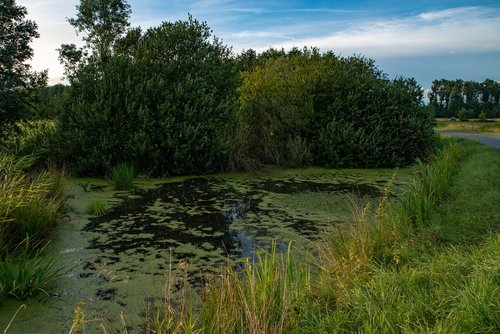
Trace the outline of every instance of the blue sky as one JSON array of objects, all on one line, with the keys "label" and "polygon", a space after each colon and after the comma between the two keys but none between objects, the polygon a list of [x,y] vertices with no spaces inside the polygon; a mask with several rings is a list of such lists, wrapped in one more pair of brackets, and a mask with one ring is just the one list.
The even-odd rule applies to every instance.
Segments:
[{"label": "blue sky", "polygon": [[[174,21],[187,18],[187,12],[191,13],[196,19],[207,22],[217,36],[227,44],[232,46],[235,53],[250,48],[262,51],[270,47],[289,49],[294,46],[317,46],[324,52],[331,50],[340,55],[347,56],[358,54],[374,59],[379,67],[392,78],[398,75],[413,77],[425,88],[429,88],[433,79],[443,78],[482,81],[487,77],[500,82],[500,1],[396,1],[390,0],[368,1],[308,1],[290,0],[286,1],[186,0],[163,1],[159,0],[129,0],[132,9],[131,24],[145,28],[158,25],[163,21]],[[33,45],[35,50],[33,66],[37,70],[48,68],[50,83],[59,82],[62,76],[62,68],[58,63],[56,49],[63,43],[78,43],[79,39],[65,19],[75,15],[78,0],[17,0],[19,4],[27,7],[31,18],[38,23],[41,36]]]}]

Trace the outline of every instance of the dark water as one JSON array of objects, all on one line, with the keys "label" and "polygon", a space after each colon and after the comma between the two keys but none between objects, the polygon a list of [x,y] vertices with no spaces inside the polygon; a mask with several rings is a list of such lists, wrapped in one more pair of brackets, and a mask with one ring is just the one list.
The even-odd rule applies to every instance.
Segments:
[{"label": "dark water", "polygon": [[[41,301],[35,301],[19,315],[9,333],[33,333],[33,325],[37,324],[37,333],[67,333],[71,325],[72,310],[80,300],[85,303],[87,318],[94,320],[87,325],[92,328],[104,322],[109,329],[118,326],[118,315],[123,311],[130,331],[139,330],[140,316],[148,300],[160,298],[164,275],[176,269],[179,261],[187,264],[190,285],[197,287],[216,268],[232,260],[253,256],[257,247],[265,247],[275,239],[279,249],[285,250],[291,240],[298,249],[306,250],[312,247],[322,231],[351,219],[350,203],[355,200],[361,205],[377,200],[393,171],[389,170],[346,170],[301,169],[295,170],[255,174],[239,174],[171,180],[150,180],[137,182],[137,188],[129,192],[114,192],[103,180],[86,180],[90,183],[89,192],[78,186],[79,180],[71,181],[68,188],[71,197],[68,201],[72,220],[58,227],[51,250],[57,253],[62,265],[73,268],[51,295]],[[98,198],[110,206],[106,214],[100,217],[91,217],[83,213],[86,204]],[[0,312],[0,321],[6,321],[20,303],[6,302]],[[395,186],[395,195],[409,173],[404,171]]]}]

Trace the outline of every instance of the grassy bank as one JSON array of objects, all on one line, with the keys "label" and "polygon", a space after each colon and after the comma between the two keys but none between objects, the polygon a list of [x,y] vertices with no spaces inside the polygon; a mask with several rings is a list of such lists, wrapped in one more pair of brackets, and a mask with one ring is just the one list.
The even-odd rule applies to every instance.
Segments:
[{"label": "grassy bank", "polygon": [[378,207],[372,218],[367,218],[364,210],[354,225],[327,236],[321,246],[321,268],[308,312],[297,314],[300,325],[295,331],[315,333],[320,332],[497,332],[500,328],[498,274],[500,267],[500,239],[498,233],[500,210],[500,153],[472,142],[459,141],[460,145],[447,146],[431,165],[420,165],[420,179],[411,186],[403,203]]},{"label": "grassy bank", "polygon": [[437,129],[442,130],[449,130],[458,131],[473,132],[489,134],[494,135],[500,135],[500,120],[496,119],[487,122],[475,121],[464,121],[466,122],[458,121],[452,121],[448,119],[437,119]]}]

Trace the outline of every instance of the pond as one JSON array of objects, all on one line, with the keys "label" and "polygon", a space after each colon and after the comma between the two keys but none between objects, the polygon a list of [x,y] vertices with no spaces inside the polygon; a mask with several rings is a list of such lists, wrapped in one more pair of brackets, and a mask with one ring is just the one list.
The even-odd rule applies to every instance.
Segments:
[{"label": "pond", "polygon": [[[121,327],[119,316],[122,311],[130,332],[140,331],[141,313],[145,312],[146,302],[162,297],[163,276],[181,260],[187,264],[190,285],[195,289],[202,284],[203,278],[229,261],[252,256],[258,247],[265,247],[275,240],[279,249],[285,250],[290,240],[300,254],[312,249],[321,232],[335,225],[350,222],[352,201],[364,206],[369,201],[376,202],[394,171],[389,169],[331,169],[307,168],[303,169],[277,170],[256,173],[224,174],[200,177],[188,177],[165,179],[139,179],[132,191],[114,191],[108,181],[96,179],[70,179],[67,185],[67,215],[54,231],[54,239],[49,246],[49,251],[56,254],[59,264],[69,269],[50,296],[30,301],[27,309],[20,311],[8,333],[69,333],[74,308],[80,302],[84,302],[87,332],[94,333],[102,322],[108,329]],[[3,303],[0,310],[0,329],[4,328],[21,303],[9,300]],[[87,204],[96,199],[106,202],[108,209],[103,216],[96,217],[84,214]],[[411,174],[410,169],[400,169],[392,192],[393,196],[398,196]]]}]

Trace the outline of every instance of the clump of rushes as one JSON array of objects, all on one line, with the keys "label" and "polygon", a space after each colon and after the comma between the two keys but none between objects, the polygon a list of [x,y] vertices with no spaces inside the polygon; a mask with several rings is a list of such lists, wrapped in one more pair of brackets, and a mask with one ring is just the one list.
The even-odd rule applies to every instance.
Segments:
[{"label": "clump of rushes", "polygon": [[104,214],[106,210],[106,205],[103,201],[99,200],[94,200],[90,202],[86,208],[85,212],[86,214],[100,216]]},{"label": "clump of rushes", "polygon": [[33,176],[29,176],[24,170],[32,166],[36,160],[36,156],[29,156],[16,158],[3,154],[0,158],[0,200],[0,239],[5,240],[6,235],[10,235],[9,242],[11,247],[26,238],[35,239],[44,237],[46,233],[55,223],[63,198],[63,173],[53,170],[41,172]]},{"label": "clump of rushes", "polygon": [[111,172],[111,180],[116,190],[125,190],[129,189],[133,186],[133,182],[136,176],[136,172],[133,166],[123,163],[113,168]]}]

